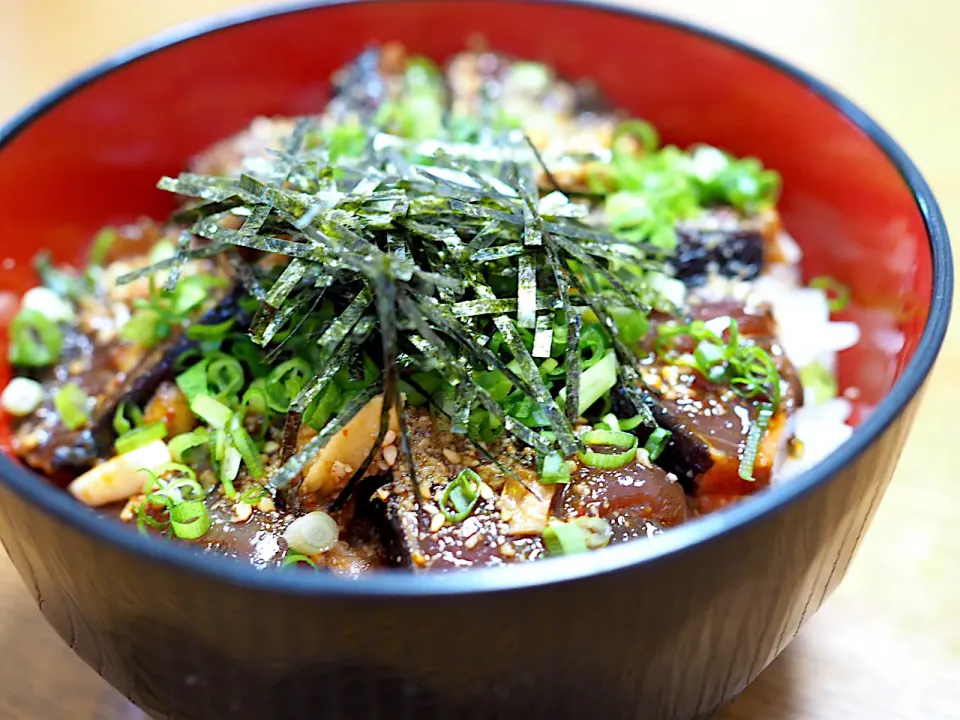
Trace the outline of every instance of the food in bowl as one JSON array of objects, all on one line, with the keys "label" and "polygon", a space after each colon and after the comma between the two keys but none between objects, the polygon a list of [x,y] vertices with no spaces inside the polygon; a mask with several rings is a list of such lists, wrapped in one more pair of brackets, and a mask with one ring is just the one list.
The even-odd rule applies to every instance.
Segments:
[{"label": "food in bowl", "polygon": [[320,116],[262,118],[196,157],[189,172],[159,182],[181,200],[171,218],[104,229],[93,241],[89,266],[81,272],[38,259],[43,285],[27,292],[10,327],[10,361],[17,371],[0,400],[18,422],[13,448],[27,464],[63,484],[80,501],[134,526],[257,565],[324,568],[350,576],[383,566],[439,570],[523,562],[645,538],[746,497],[822,458],[848,435],[849,403],[837,394],[836,353],[858,342],[857,325],[830,319],[845,304],[845,289],[826,277],[800,283],[800,250],[782,227],[776,209],[780,178],[754,158],[734,158],[716,147],[661,147],[654,127],[611,109],[593,83],[562,80],[547,66],[479,49],[459,53],[443,69],[390,43],[366,51],[334,76],[335,95]]}]

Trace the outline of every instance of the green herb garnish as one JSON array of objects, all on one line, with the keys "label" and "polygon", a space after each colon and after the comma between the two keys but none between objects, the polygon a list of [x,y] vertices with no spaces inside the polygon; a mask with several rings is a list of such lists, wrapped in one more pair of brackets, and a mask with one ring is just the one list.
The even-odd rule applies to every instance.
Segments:
[{"label": "green herb garnish", "polygon": [[41,367],[53,365],[58,361],[64,344],[64,334],[57,324],[36,310],[22,309],[11,322],[9,328],[10,343],[8,353],[9,362],[15,366]]},{"label": "green herb garnish", "polygon": [[809,287],[821,290],[826,294],[830,311],[834,313],[844,310],[850,302],[850,291],[849,287],[830,276],[823,275],[812,278],[809,282]]},{"label": "green herb garnish", "polygon": [[480,487],[483,481],[478,474],[469,468],[464,468],[456,478],[449,482],[444,490],[439,505],[441,513],[450,523],[460,523],[472,514],[480,498]]},{"label": "green herb garnish", "polygon": [[76,383],[68,383],[58,389],[53,398],[54,406],[60,416],[62,423],[70,430],[75,430],[86,424],[90,417],[90,398]]}]

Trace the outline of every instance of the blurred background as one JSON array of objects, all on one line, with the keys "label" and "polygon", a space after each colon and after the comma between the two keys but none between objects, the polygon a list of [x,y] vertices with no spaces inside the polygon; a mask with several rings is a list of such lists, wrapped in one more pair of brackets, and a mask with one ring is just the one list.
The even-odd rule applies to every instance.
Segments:
[{"label": "blurred background", "polygon": [[[894,481],[843,585],[788,649],[741,698],[720,714],[719,720],[927,720],[960,718],[960,561],[960,456],[949,452],[955,445],[956,409],[960,404],[960,335],[951,332]],[[646,8],[700,23],[781,56],[835,86],[874,116],[908,151],[933,187],[955,236],[960,238],[960,123],[960,0],[812,0],[774,3],[767,0],[621,0],[620,4]],[[118,49],[171,26],[219,12],[269,3],[232,0],[0,0],[0,122],[69,76]],[[143,717],[77,659],[46,626],[4,554],[0,564],[0,718],[14,720],[139,720]]]}]

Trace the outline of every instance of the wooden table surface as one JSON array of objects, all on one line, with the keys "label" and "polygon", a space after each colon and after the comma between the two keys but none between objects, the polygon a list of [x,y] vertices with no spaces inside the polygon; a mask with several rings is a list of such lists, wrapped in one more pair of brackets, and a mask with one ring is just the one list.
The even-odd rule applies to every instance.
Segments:
[{"label": "wooden table surface", "polygon": [[[956,408],[960,406],[960,380],[952,369],[960,365],[960,333],[950,335],[895,479],[845,582],[779,659],[736,701],[719,716],[724,720],[879,720],[960,718],[960,455],[947,452],[956,445]],[[960,107],[960,0],[809,0],[789,3],[760,0],[648,0],[636,4],[672,13],[731,34],[784,57],[835,85],[877,118],[907,149],[933,186],[955,234],[960,238],[960,144],[956,114]],[[0,118],[6,117],[44,91],[108,53],[173,24],[245,4],[236,0],[1,0],[0,15]],[[72,655],[45,624],[4,554],[0,559],[0,715],[10,720],[142,720],[143,716]]]}]

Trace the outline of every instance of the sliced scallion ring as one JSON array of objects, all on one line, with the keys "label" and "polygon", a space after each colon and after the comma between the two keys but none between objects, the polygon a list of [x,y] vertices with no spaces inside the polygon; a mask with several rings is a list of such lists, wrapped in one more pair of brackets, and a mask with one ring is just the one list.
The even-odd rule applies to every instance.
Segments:
[{"label": "sliced scallion ring", "polygon": [[52,365],[59,359],[64,343],[64,334],[56,323],[37,310],[22,309],[9,324],[9,342],[8,359],[12,365],[39,367]]},{"label": "sliced scallion ring", "polygon": [[281,567],[284,568],[300,565],[307,565],[317,570],[317,564],[309,557],[300,553],[288,551],[285,555],[281,562]]},{"label": "sliced scallion ring", "polygon": [[86,424],[90,417],[89,409],[90,399],[80,386],[75,383],[67,383],[58,389],[53,398],[54,405],[65,427],[70,430],[75,430]]},{"label": "sliced scallion ring", "polygon": [[812,278],[809,283],[809,287],[823,291],[827,298],[829,308],[831,312],[839,312],[846,308],[850,301],[850,288],[831,276],[822,275]]},{"label": "sliced scallion ring", "polygon": [[[587,466],[602,469],[614,469],[626,466],[635,459],[638,442],[637,437],[627,432],[608,430],[593,430],[584,434],[581,438],[587,449],[578,452],[579,459]],[[595,451],[591,448],[603,446],[617,448],[620,452],[607,453]]]},{"label": "sliced scallion ring", "polygon": [[543,464],[540,475],[540,482],[547,485],[554,484],[569,483],[571,478],[570,467],[563,455],[558,452],[548,454],[544,457]]},{"label": "sliced scallion ring", "polygon": [[210,396],[205,394],[200,394],[193,398],[190,407],[192,412],[213,427],[217,429],[224,429],[234,412],[227,406]]},{"label": "sliced scallion ring", "polygon": [[190,540],[200,539],[210,528],[212,521],[206,506],[202,500],[191,500],[173,506],[170,510],[170,523],[172,531],[178,538]]},{"label": "sliced scallion ring", "polygon": [[205,429],[201,428],[196,430],[178,435],[170,439],[168,444],[172,457],[178,462],[184,460],[184,454],[190,449],[206,445],[210,439],[209,435]]},{"label": "sliced scallion ring", "polygon": [[546,526],[542,534],[542,538],[545,546],[550,555],[565,555],[585,552],[589,550],[586,539],[586,534],[583,528],[574,523],[553,522]]},{"label": "sliced scallion ring", "polygon": [[644,448],[647,452],[650,460],[655,461],[660,455],[666,447],[672,434],[669,430],[659,427],[654,429],[645,443]]},{"label": "sliced scallion ring", "polygon": [[623,419],[618,420],[619,430],[626,431],[632,430],[638,427],[642,424],[643,420],[639,414],[631,418]]},{"label": "sliced scallion ring", "polygon": [[235,414],[229,422],[228,429],[234,444],[241,455],[251,477],[258,479],[264,476],[264,469],[260,454],[252,438],[241,422],[239,414]]},{"label": "sliced scallion ring", "polygon": [[206,371],[207,375],[208,387],[212,389],[216,396],[222,398],[232,396],[238,393],[243,387],[245,380],[243,367],[238,360],[226,355],[220,355],[208,363]]},{"label": "sliced scallion ring", "polygon": [[461,522],[471,515],[481,497],[479,493],[482,480],[476,472],[468,468],[464,468],[459,475],[447,485],[443,493],[440,504],[440,511],[450,523],[457,523]]},{"label": "sliced scallion ring", "polygon": [[242,455],[238,449],[232,445],[227,445],[224,450],[223,457],[220,469],[220,479],[226,496],[232,499],[237,495],[233,482],[238,475],[242,459]]},{"label": "sliced scallion ring", "polygon": [[121,455],[144,446],[156,440],[160,440],[166,437],[167,433],[166,425],[162,421],[158,421],[135,428],[125,433],[116,439],[115,444],[116,451]]}]

